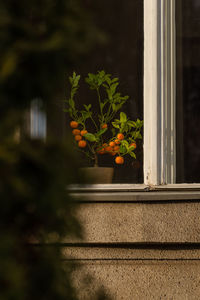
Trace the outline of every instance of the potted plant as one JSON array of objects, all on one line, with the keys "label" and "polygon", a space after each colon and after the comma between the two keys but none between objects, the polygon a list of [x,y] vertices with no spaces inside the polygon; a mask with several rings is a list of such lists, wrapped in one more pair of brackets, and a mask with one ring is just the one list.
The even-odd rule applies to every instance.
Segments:
[{"label": "potted plant", "polygon": [[[82,152],[93,162],[93,168],[87,169],[87,172],[93,172],[92,178],[99,177],[98,183],[106,182],[106,177],[112,177],[113,172],[113,168],[103,168],[98,166],[98,159],[99,155],[104,155],[108,154],[114,157],[114,162],[119,165],[124,163],[124,157],[129,154],[134,160],[136,157],[135,152],[137,139],[142,139],[141,130],[144,121],[137,119],[136,121],[130,120],[124,112],[122,112],[122,107],[129,98],[128,96],[123,96],[118,91],[119,79],[107,74],[103,70],[97,72],[97,74],[89,73],[85,80],[91,90],[96,90],[97,103],[88,105],[84,104],[82,108],[78,110],[76,103],[75,98],[79,85],[80,75],[78,75],[74,72],[69,78],[71,90],[69,99],[65,100],[65,104],[64,112],[68,113],[72,119],[70,125],[76,146]],[[100,174],[104,171],[104,175]]]}]

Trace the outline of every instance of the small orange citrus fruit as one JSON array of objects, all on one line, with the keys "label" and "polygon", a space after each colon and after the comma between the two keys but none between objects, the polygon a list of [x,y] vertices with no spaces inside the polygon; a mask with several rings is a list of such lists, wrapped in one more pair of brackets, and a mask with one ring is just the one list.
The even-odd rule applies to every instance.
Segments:
[{"label": "small orange citrus fruit", "polygon": [[78,146],[81,148],[85,148],[87,144],[88,143],[84,140],[81,140],[78,142]]},{"label": "small orange citrus fruit", "polygon": [[111,151],[109,154],[113,156],[117,155],[116,154],[116,152],[115,151]]},{"label": "small orange citrus fruit", "polygon": [[115,145],[115,142],[113,141],[112,141],[108,144],[112,147],[116,146]]},{"label": "small orange citrus fruit", "polygon": [[120,141],[116,139],[115,142],[116,145],[119,145],[120,143]]},{"label": "small orange citrus fruit", "polygon": [[124,158],[122,156],[118,156],[115,158],[115,162],[118,164],[123,164],[124,162]]},{"label": "small orange citrus fruit", "polygon": [[134,142],[130,144],[130,148],[131,146],[134,147],[135,150],[137,146],[135,142]]},{"label": "small orange citrus fruit", "polygon": [[80,134],[80,130],[78,129],[73,129],[72,134],[75,135],[79,135]]},{"label": "small orange citrus fruit", "polygon": [[119,151],[120,147],[119,146],[115,146],[114,149],[114,151]]},{"label": "small orange citrus fruit", "polygon": [[124,138],[124,137],[123,133],[119,133],[117,136],[118,140],[123,140]]},{"label": "small orange citrus fruit", "polygon": [[101,154],[105,154],[105,150],[106,149],[102,148],[101,149],[97,151],[97,153],[103,155]]},{"label": "small orange citrus fruit", "polygon": [[89,132],[87,130],[83,130],[79,133],[83,136]]},{"label": "small orange citrus fruit", "polygon": [[109,145],[106,143],[105,143],[101,146],[106,147]]},{"label": "small orange citrus fruit", "polygon": [[82,136],[80,135],[75,135],[75,139],[76,141],[80,141],[82,138]]},{"label": "small orange citrus fruit", "polygon": [[108,126],[106,123],[104,124],[102,124],[101,127],[103,129],[107,128]]},{"label": "small orange citrus fruit", "polygon": [[117,139],[114,141],[116,145],[119,145],[120,143],[121,142]]},{"label": "small orange citrus fruit", "polygon": [[70,124],[71,128],[77,128],[78,126],[78,122],[74,121],[71,121]]},{"label": "small orange citrus fruit", "polygon": [[107,152],[111,152],[113,149],[113,148],[109,146],[105,148],[106,153]]}]

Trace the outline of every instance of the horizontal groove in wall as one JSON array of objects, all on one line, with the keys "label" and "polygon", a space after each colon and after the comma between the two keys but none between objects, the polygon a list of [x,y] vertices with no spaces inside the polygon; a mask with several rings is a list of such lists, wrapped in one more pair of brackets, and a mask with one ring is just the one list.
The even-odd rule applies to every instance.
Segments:
[{"label": "horizontal groove in wall", "polygon": [[94,193],[74,193],[76,192],[71,193],[72,197],[78,202],[93,203],[103,202],[104,203],[108,202],[115,203],[115,202],[124,203],[130,202],[141,203],[145,202],[146,203],[157,203],[157,202],[161,203],[166,202],[166,203],[171,202],[200,202],[200,191],[190,191],[178,192],[170,191],[168,192],[162,191],[153,192],[147,193],[149,192],[112,192],[106,193],[108,192]]},{"label": "horizontal groove in wall", "polygon": [[72,259],[89,261],[96,260],[120,260],[118,261],[125,260],[155,260],[159,261],[166,260],[200,260],[200,245],[189,245],[182,247],[178,245],[166,245],[166,247],[163,245],[147,245],[147,246],[139,244],[130,246],[131,245],[112,245],[108,246],[108,244],[99,246],[95,245],[91,245],[91,246],[87,244],[86,246],[81,245],[73,246],[63,246],[62,251],[65,259]]},{"label": "horizontal groove in wall", "polygon": [[86,262],[103,261],[123,261],[131,262],[136,261],[147,261],[152,262],[173,261],[179,262],[182,261],[188,261],[186,262],[192,261],[196,261],[200,262],[200,258],[164,258],[94,258],[90,259],[78,258],[71,258],[67,259],[63,259],[63,261],[79,261]]},{"label": "horizontal groove in wall", "polygon": [[33,243],[28,245],[33,246],[39,247],[43,246],[50,247],[58,246],[60,247],[83,248],[87,247],[92,248],[101,248],[130,249],[149,249],[170,250],[183,250],[200,249],[200,243],[188,242],[184,243],[184,242],[180,243],[176,242],[172,243],[171,242],[155,243],[150,242],[128,243],[83,243],[79,242],[81,243],[43,243],[45,244],[39,243]]}]

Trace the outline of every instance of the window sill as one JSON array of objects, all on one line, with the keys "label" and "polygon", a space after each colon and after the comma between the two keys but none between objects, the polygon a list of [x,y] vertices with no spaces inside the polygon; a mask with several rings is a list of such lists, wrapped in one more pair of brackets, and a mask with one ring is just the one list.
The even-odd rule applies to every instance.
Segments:
[{"label": "window sill", "polygon": [[143,184],[99,184],[95,185],[74,185],[70,187],[70,192],[73,197],[77,200],[81,202],[120,202],[175,202],[179,201],[190,202],[196,202],[200,200],[200,184],[172,184],[160,186],[147,186]]}]

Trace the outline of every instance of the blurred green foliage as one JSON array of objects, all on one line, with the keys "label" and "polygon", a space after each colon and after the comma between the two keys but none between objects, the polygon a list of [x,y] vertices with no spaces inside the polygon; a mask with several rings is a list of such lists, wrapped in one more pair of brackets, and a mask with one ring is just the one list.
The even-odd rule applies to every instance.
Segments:
[{"label": "blurred green foliage", "polygon": [[48,102],[53,100],[56,93],[63,89],[64,79],[64,75],[69,68],[91,49],[92,45],[97,42],[101,42],[102,35],[96,28],[92,22],[92,18],[86,10],[82,8],[80,0],[0,0],[0,50],[1,54],[0,59],[0,117],[1,121],[7,118],[7,114],[14,110],[15,112],[12,116],[13,121],[16,118],[16,110],[23,109],[29,105],[29,101],[35,97],[39,97]]},{"label": "blurred green foliage", "polygon": [[0,0],[0,99],[0,197],[1,201],[0,218],[0,299],[4,300],[67,299],[77,299],[76,291],[73,287],[71,279],[71,265],[67,264],[63,265],[61,249],[54,244],[46,244],[47,241],[59,242],[64,236],[81,238],[82,234],[81,226],[75,217],[77,206],[72,200],[67,192],[66,186],[77,181],[77,166],[73,164],[76,159],[67,146],[55,141],[46,141],[32,140],[25,135],[20,141],[14,139],[14,134],[24,121],[24,113],[29,109],[31,100],[36,97],[42,98],[47,104],[53,101],[64,81],[64,74],[73,63],[88,51],[95,42],[99,41],[101,36],[92,23],[89,14],[81,8],[81,1],[75,0]]},{"label": "blurred green foliage", "polygon": [[[76,299],[75,292],[72,285],[71,278],[71,270],[69,265],[64,267],[62,260],[62,255],[60,247],[51,244],[52,241],[56,243],[60,242],[63,237],[82,237],[82,232],[81,227],[75,216],[76,207],[66,190],[66,184],[72,183],[77,176],[76,172],[77,170],[74,164],[70,163],[69,156],[72,161],[72,155],[66,147],[53,143],[44,144],[40,141],[27,140],[17,145],[9,144],[0,146],[0,196],[1,200],[0,219],[0,299],[72,299]],[[62,164],[65,157],[67,165]]]}]

